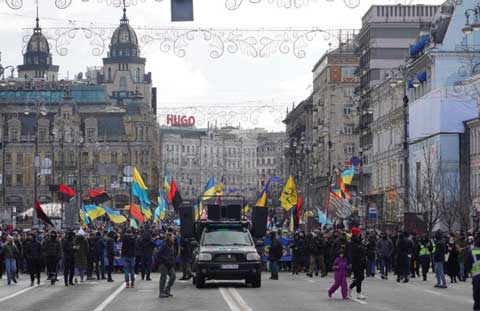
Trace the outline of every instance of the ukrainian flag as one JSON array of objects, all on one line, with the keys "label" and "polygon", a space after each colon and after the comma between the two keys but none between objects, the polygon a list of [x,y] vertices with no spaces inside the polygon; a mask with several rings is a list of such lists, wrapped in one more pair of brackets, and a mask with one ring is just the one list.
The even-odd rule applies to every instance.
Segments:
[{"label": "ukrainian flag", "polygon": [[202,200],[206,200],[215,196],[217,192],[217,188],[215,185],[215,181],[213,175],[208,181],[204,188],[204,191]]},{"label": "ukrainian flag", "polygon": [[215,187],[215,193],[218,197],[219,196],[223,195],[224,177],[223,175],[220,181]]},{"label": "ukrainian flag", "polygon": [[88,216],[92,221],[105,214],[105,210],[102,207],[94,205],[84,205],[84,208]]},{"label": "ukrainian flag", "polygon": [[132,183],[132,190],[131,188],[132,195],[136,196],[142,202],[147,203],[145,204],[150,204],[150,200],[149,200],[147,192],[141,187],[142,186],[134,181]]},{"label": "ukrainian flag", "polygon": [[171,177],[168,175],[164,177],[163,185],[164,189],[164,193],[167,194],[170,192],[171,184]]},{"label": "ukrainian flag", "polygon": [[80,218],[82,225],[87,226],[90,222],[89,218],[84,208],[84,206],[81,206],[80,211]]},{"label": "ukrainian flag", "polygon": [[269,179],[266,184],[260,195],[258,200],[257,201],[256,206],[259,207],[266,207],[267,203],[267,194],[269,190],[270,179]]},{"label": "ukrainian flag", "polygon": [[142,213],[145,217],[147,220],[152,218],[152,213],[150,207],[143,201],[140,202]]},{"label": "ukrainian flag", "polygon": [[133,182],[137,183],[143,190],[148,190],[148,189],[144,183],[144,182],[139,172],[135,166],[133,168]]},{"label": "ukrainian flag", "polygon": [[154,220],[156,221],[165,219],[166,208],[167,206],[167,202],[164,197],[160,194],[158,198],[158,205],[154,212]]},{"label": "ukrainian flag", "polygon": [[127,218],[118,211],[111,210],[110,208],[104,206],[103,208],[111,221],[112,222],[116,224],[121,224],[126,222],[127,220]]},{"label": "ukrainian flag", "polygon": [[244,206],[243,211],[244,213],[248,213],[250,210],[250,208],[248,204]]},{"label": "ukrainian flag", "polygon": [[352,165],[350,169],[348,169],[344,170],[341,174],[341,178],[342,182],[346,185],[350,185],[353,179],[355,170],[355,167]]}]

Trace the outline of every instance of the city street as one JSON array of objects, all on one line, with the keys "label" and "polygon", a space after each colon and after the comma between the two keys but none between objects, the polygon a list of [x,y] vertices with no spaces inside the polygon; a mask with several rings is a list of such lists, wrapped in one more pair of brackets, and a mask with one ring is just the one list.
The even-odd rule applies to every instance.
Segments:
[{"label": "city street", "polygon": [[16,286],[0,286],[0,305],[2,310],[92,310],[96,311],[109,310],[130,310],[135,309],[144,311],[157,310],[277,310],[318,310],[327,311],[360,310],[398,311],[457,310],[471,310],[473,302],[471,295],[471,286],[470,282],[454,284],[445,290],[433,288],[433,275],[429,275],[430,280],[426,282],[416,279],[407,284],[397,283],[393,278],[385,282],[378,278],[368,279],[364,282],[364,293],[368,299],[364,301],[354,300],[342,301],[340,292],[335,293],[332,299],[328,298],[327,291],[332,281],[330,276],[324,279],[307,277],[303,275],[294,276],[282,273],[279,281],[268,281],[268,274],[264,272],[262,288],[258,289],[250,288],[241,283],[227,282],[212,282],[204,289],[200,290],[195,288],[190,281],[178,281],[173,288],[173,298],[158,299],[158,284],[159,274],[155,274],[152,282],[138,281],[134,289],[126,289],[121,281],[121,275],[115,275],[115,283],[91,281],[72,287],[64,287],[61,281],[54,286],[44,284],[30,288],[27,276],[23,275]]}]

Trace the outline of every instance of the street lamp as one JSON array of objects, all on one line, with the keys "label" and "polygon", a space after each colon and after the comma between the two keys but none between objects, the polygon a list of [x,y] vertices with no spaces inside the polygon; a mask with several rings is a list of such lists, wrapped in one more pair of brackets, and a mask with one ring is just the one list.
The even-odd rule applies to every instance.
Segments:
[{"label": "street lamp", "polygon": [[[24,113],[27,117],[32,111],[35,115],[35,124],[34,131],[35,135],[34,156],[34,185],[33,202],[35,205],[37,200],[38,194],[38,169],[40,166],[40,161],[38,153],[38,123],[40,116],[45,116],[48,112],[43,101],[41,100],[35,100],[34,105],[35,110],[31,111],[28,103],[24,110]],[[38,227],[38,218],[36,212],[33,215],[33,224]]]}]

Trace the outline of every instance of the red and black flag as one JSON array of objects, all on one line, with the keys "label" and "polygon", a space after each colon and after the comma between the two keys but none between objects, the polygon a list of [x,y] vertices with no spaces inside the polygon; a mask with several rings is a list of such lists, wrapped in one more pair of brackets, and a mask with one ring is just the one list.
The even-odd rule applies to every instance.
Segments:
[{"label": "red and black flag", "polygon": [[167,200],[171,203],[172,203],[175,209],[177,210],[183,202],[183,200],[178,190],[174,180],[173,177],[171,178],[170,191],[167,196]]},{"label": "red and black flag", "polygon": [[59,187],[59,199],[63,202],[68,202],[74,197],[76,193],[74,189],[67,186],[63,184],[60,184]]},{"label": "red and black flag", "polygon": [[296,213],[294,218],[295,224],[295,230],[298,229],[300,221],[300,220],[302,217],[302,212],[304,200],[304,196],[302,195],[298,200],[296,207]]},{"label": "red and black flag", "polygon": [[111,200],[111,196],[102,188],[98,189],[92,189],[88,191],[88,195],[90,199],[94,204],[99,205],[106,202]]},{"label": "red and black flag", "polygon": [[51,225],[52,227],[56,227],[54,225],[49,218],[45,213],[41,207],[41,206],[38,200],[35,203],[35,210],[37,214],[37,216],[43,223]]}]

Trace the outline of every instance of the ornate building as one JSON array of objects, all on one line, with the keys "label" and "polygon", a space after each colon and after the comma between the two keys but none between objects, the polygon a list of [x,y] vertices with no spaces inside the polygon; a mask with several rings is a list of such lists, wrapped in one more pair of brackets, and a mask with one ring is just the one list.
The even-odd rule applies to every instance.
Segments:
[{"label": "ornate building", "polygon": [[65,207],[64,223],[69,224],[76,222],[81,197],[91,188],[104,188],[114,198],[109,204],[119,209],[130,202],[130,175],[129,166],[136,166],[143,176],[153,198],[157,196],[158,182],[159,131],[155,111],[155,98],[152,99],[151,74],[144,75],[146,59],[141,58],[135,31],[129,26],[125,13],[111,40],[109,57],[104,59],[104,67],[99,75],[98,84],[69,81],[57,81],[58,66],[53,66],[48,44],[37,24],[24,56],[24,65],[19,66],[19,79],[0,84],[0,138],[2,142],[2,197],[3,217],[15,207],[18,213],[34,206],[35,188],[39,191],[36,197],[43,203],[58,202],[56,195],[50,191],[50,185],[62,183],[69,185],[77,190],[77,198],[70,203],[70,208]]}]

